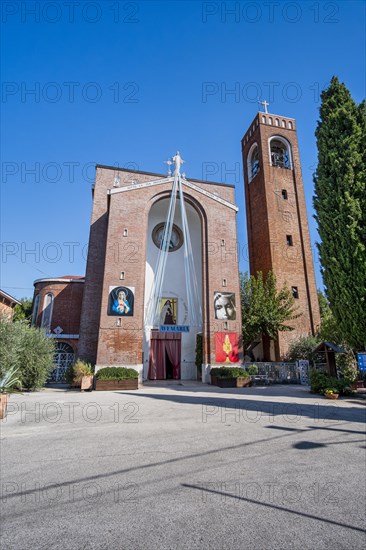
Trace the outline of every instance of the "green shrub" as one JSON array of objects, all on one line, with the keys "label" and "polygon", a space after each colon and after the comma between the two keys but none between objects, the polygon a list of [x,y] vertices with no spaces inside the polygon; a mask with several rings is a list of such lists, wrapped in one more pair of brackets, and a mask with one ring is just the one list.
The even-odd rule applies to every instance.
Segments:
[{"label": "green shrub", "polygon": [[26,321],[17,321],[13,323],[9,323],[4,319],[0,319],[0,376],[3,376],[13,366],[17,371],[17,375],[23,389],[32,391],[43,387],[53,367],[54,349],[55,351],[54,341],[46,336],[45,332],[41,329],[28,325]]},{"label": "green shrub", "polygon": [[245,378],[249,376],[249,375],[246,371],[241,368],[237,367],[223,367],[219,368],[213,368],[209,371],[211,376],[215,376],[219,378]]},{"label": "green shrub", "polygon": [[337,393],[341,395],[352,395],[352,390],[350,386],[350,381],[345,379],[338,379],[334,377],[330,377],[328,374],[323,372],[316,369],[311,369],[310,374],[310,381],[311,391],[314,393],[324,394],[326,389],[333,389]]},{"label": "green shrub", "polygon": [[339,394],[344,396],[351,395],[353,393],[352,389],[350,385],[350,381],[345,379],[331,379],[336,381],[334,385]]},{"label": "green shrub", "polygon": [[318,393],[323,394],[326,388],[330,386],[329,377],[327,374],[319,370],[315,369],[311,369],[310,372],[310,383],[311,391],[314,393]]},{"label": "green shrub", "polygon": [[198,379],[200,379],[202,375],[203,352],[203,338],[201,333],[198,333],[196,336],[195,360],[195,364],[197,368],[197,375]]},{"label": "green shrub", "polygon": [[257,365],[253,364],[248,366],[247,371],[249,375],[253,375],[253,376],[258,374],[259,370]]},{"label": "green shrub", "polygon": [[350,384],[356,380],[357,378],[357,367],[356,367],[352,365],[346,365],[341,369],[343,370],[339,369],[341,373],[342,378]]},{"label": "green shrub", "polygon": [[138,372],[134,369],[122,367],[108,367],[98,370],[95,377],[99,380],[117,380],[134,379],[138,379]]}]

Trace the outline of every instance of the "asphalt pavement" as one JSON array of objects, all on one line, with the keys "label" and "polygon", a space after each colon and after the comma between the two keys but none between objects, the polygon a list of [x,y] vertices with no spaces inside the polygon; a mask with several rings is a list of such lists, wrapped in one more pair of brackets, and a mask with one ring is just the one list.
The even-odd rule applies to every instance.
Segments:
[{"label": "asphalt pavement", "polygon": [[332,401],[310,394],[307,387],[297,386],[258,387],[228,390],[191,382],[144,385],[135,391],[86,392],[46,389],[41,392],[11,396],[6,420],[1,422],[1,468],[2,550],[56,549],[193,550],[284,550],[365,549],[365,480],[366,476],[365,401],[354,398]]}]

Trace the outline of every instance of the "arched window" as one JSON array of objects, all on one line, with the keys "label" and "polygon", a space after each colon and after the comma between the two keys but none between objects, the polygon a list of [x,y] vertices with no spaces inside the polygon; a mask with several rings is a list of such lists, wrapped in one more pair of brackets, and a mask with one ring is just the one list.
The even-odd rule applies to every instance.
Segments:
[{"label": "arched window", "polygon": [[279,126],[279,120],[277,117],[275,120],[275,125],[278,126]]},{"label": "arched window", "polygon": [[286,121],[284,120],[282,120],[282,127],[285,128],[286,128]]},{"label": "arched window", "polygon": [[272,125],[273,124],[273,120],[272,117],[269,117],[269,124]]},{"label": "arched window", "polygon": [[276,136],[270,140],[270,151],[271,165],[281,168],[290,169],[292,168],[290,147],[287,141],[282,138]]},{"label": "arched window", "polygon": [[52,293],[47,293],[44,299],[43,310],[43,312],[41,326],[46,329],[46,332],[50,332],[51,323],[52,317],[53,304],[54,298]]},{"label": "arched window", "polygon": [[32,325],[36,325],[38,316],[40,299],[40,295],[38,294],[37,294],[34,300],[32,316],[32,320],[31,323]]},{"label": "arched window", "polygon": [[262,116],[262,122],[265,123],[266,123],[266,118],[263,114]]},{"label": "arched window", "polygon": [[259,160],[259,150],[257,144],[253,144],[253,145],[250,150],[248,156],[248,179],[250,183],[255,176],[256,176],[259,171],[260,167]]},{"label": "arched window", "polygon": [[288,123],[289,129],[292,129],[293,127],[292,123],[290,120]]}]

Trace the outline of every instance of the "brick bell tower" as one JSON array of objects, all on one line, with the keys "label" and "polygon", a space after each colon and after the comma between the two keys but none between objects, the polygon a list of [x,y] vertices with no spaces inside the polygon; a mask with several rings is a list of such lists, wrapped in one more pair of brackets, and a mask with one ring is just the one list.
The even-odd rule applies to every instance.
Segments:
[{"label": "brick bell tower", "polygon": [[261,350],[260,345],[253,350],[257,359],[272,360],[280,360],[287,352],[290,342],[301,335],[315,334],[320,322],[320,317],[302,177],[299,154],[295,120],[290,118],[267,113],[267,103],[263,102],[266,111],[258,113],[242,139],[242,147],[250,270],[252,276],[261,270],[265,276],[271,269],[276,276],[279,287],[285,282],[291,289],[296,303],[303,315],[290,323],[296,330],[279,333],[278,341],[274,342],[264,338]]}]

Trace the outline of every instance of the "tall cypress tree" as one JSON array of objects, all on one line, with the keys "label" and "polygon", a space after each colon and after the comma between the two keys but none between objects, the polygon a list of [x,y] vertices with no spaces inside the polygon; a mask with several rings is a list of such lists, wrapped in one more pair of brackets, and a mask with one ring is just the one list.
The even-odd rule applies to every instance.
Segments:
[{"label": "tall cypress tree", "polygon": [[323,92],[321,97],[320,118],[316,131],[318,150],[318,166],[314,177],[315,189],[314,204],[321,242],[318,246],[326,293],[331,309],[345,340],[356,350],[364,349],[366,345],[366,134],[366,107],[363,101],[358,107],[345,85],[333,76],[329,88]]}]

